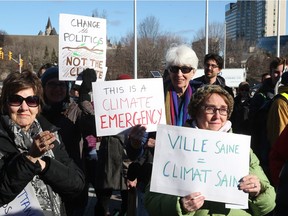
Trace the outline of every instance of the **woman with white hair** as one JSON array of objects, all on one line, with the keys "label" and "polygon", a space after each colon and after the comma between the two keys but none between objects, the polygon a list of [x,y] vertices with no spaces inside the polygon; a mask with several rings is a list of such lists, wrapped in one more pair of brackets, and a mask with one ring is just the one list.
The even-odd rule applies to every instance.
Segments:
[{"label": "woman with white hair", "polygon": [[[192,80],[198,66],[198,57],[192,48],[183,44],[182,45],[174,46],[169,49],[166,54],[166,66],[165,70],[168,74],[164,81],[164,95],[165,99],[166,121],[168,125],[183,126],[189,117],[188,112],[188,106],[191,96],[203,83]],[[141,168],[133,169],[131,165],[130,173],[133,179],[129,179],[128,187],[135,187],[135,180],[139,176],[145,176],[143,181],[139,183],[140,177],[138,180],[138,185],[140,184],[143,189],[148,181],[149,183],[151,173],[153,156],[149,157],[146,160],[147,155],[150,155],[148,151],[153,155],[153,151],[156,133],[152,132],[148,134],[146,132],[146,126],[138,125],[131,129],[129,136],[127,147],[127,152],[132,160],[137,158],[142,153],[142,157],[138,161],[142,160],[146,162],[141,163]],[[141,193],[139,199],[141,203]],[[144,204],[140,203],[140,207]],[[142,207],[142,212],[145,211]]]}]

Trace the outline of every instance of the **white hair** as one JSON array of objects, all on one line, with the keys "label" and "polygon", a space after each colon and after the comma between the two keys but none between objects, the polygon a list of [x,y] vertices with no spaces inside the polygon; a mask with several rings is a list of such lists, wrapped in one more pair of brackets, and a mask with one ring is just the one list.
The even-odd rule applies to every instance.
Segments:
[{"label": "white hair", "polygon": [[198,58],[194,50],[190,47],[188,45],[182,44],[183,45],[174,46],[168,49],[167,53],[166,54],[166,66],[167,70],[171,65],[183,65],[190,66],[195,69],[197,69],[198,65]]}]

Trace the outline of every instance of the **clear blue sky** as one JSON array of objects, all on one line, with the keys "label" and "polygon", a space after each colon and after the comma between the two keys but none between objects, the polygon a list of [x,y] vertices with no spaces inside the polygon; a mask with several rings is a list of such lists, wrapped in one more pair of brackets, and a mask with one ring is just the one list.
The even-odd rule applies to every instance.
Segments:
[{"label": "clear blue sky", "polygon": [[[134,0],[98,1],[75,1],[62,0],[46,1],[42,0],[34,1],[6,1],[0,0],[1,13],[0,14],[0,30],[4,30],[10,35],[37,35],[40,30],[44,32],[49,16],[53,26],[59,34],[59,14],[63,13],[87,16],[91,16],[93,11],[96,10],[101,14],[104,10],[107,15],[107,36],[112,42],[118,40],[122,37],[133,31],[134,23],[133,19],[134,9]],[[150,15],[157,18],[160,24],[160,30],[164,32],[169,32],[179,34],[185,38],[188,43],[192,41],[195,33],[200,29],[205,27],[205,16],[206,0],[189,0],[184,1],[168,0],[154,0],[150,1],[144,0],[137,0],[137,24]],[[236,0],[229,1],[223,0],[209,0],[209,22],[219,22],[224,23],[225,17],[225,5],[231,2],[236,2]]]}]

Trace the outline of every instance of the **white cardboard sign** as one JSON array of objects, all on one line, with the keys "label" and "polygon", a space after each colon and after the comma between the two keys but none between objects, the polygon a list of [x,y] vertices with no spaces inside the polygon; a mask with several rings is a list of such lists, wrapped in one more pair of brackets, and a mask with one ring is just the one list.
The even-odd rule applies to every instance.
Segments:
[{"label": "white cardboard sign", "polygon": [[106,19],[99,18],[93,17],[76,15],[68,14],[60,14],[59,19],[59,80],[68,80],[75,81],[84,69],[88,68],[96,70],[98,80],[105,79],[104,72],[105,74],[106,60]]},{"label": "white cardboard sign", "polygon": [[180,196],[185,196],[193,192],[200,192],[208,200],[243,206],[248,206],[248,194],[238,190],[238,185],[241,178],[249,174],[250,140],[250,136],[221,132],[181,127],[166,125],[159,125],[157,131],[157,136],[156,140],[150,191]]},{"label": "white cardboard sign", "polygon": [[93,99],[94,105],[97,136],[106,136],[118,134],[138,124],[147,125],[147,131],[156,131],[158,124],[166,124],[164,100],[163,79],[161,78],[149,78],[147,79],[140,79],[118,80],[92,83],[93,91]]},{"label": "white cardboard sign", "polygon": [[12,201],[11,202],[0,207],[0,215],[4,216],[5,215],[9,216],[22,215],[44,216],[44,215],[34,191],[31,185],[31,183],[29,183],[19,195]]}]

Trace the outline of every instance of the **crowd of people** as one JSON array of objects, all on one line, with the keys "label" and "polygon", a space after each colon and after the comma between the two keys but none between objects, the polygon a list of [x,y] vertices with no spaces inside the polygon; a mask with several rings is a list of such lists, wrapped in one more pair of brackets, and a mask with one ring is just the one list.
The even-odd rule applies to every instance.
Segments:
[{"label": "crowd of people", "polygon": [[[95,216],[117,215],[126,216],[192,215],[196,216],[213,215],[233,216],[260,215],[286,215],[285,201],[288,193],[288,166],[286,162],[288,158],[286,143],[288,136],[288,72],[286,72],[286,59],[277,57],[271,60],[269,73],[263,73],[261,86],[252,94],[252,88],[248,81],[240,82],[235,96],[232,88],[226,85],[224,78],[219,75],[223,67],[223,59],[219,54],[210,53],[204,56],[204,76],[193,79],[198,66],[198,57],[191,47],[184,45],[177,45],[168,49],[165,58],[165,79],[163,79],[166,124],[173,126],[240,134],[251,135],[251,144],[249,168],[249,174],[239,179],[238,189],[249,195],[248,209],[236,209],[228,207],[224,203],[205,200],[205,193],[195,190],[183,197],[151,192],[150,185],[157,131],[147,133],[145,125],[134,125],[128,133],[111,136],[97,137],[92,94],[92,85],[97,79],[95,70],[87,68],[81,73],[82,83],[78,85],[70,81],[59,80],[59,67],[47,63],[36,73],[26,70],[10,73],[3,83],[0,105],[0,206],[4,207],[11,203],[23,191],[30,191],[29,195],[37,200],[30,210],[36,213],[41,211],[46,215],[83,216],[88,203],[88,188],[92,185],[97,197],[94,212]],[[113,191],[119,191],[121,195],[121,207],[118,211],[110,212],[109,203]],[[117,79],[133,79],[129,74],[121,74]]]}]

